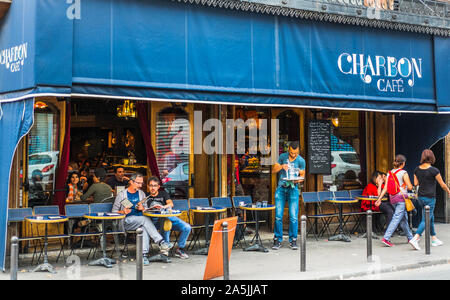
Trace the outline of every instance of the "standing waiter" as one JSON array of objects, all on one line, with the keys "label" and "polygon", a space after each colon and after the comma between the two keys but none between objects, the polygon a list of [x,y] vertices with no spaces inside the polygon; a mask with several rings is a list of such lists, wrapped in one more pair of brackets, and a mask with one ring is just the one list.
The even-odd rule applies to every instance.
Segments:
[{"label": "standing waiter", "polygon": [[305,178],[305,168],[306,164],[304,159],[299,154],[299,146],[298,142],[291,142],[288,149],[288,152],[282,153],[279,157],[278,161],[273,168],[273,173],[279,173],[279,177],[278,186],[275,193],[275,215],[274,238],[274,243],[272,249],[276,250],[280,249],[283,236],[283,218],[285,203],[288,200],[289,214],[289,240],[291,249],[296,250],[298,249],[297,243],[298,227],[299,194],[299,183],[303,182],[304,179],[292,181],[285,180],[288,176],[289,169],[298,170],[300,171],[294,175]]}]

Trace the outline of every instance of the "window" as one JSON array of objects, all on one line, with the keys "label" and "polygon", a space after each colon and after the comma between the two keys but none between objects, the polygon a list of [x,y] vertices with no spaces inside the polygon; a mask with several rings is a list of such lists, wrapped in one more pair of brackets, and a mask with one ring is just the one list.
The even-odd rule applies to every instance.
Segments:
[{"label": "window", "polygon": [[58,166],[59,154],[59,112],[51,103],[36,102],[35,107],[34,120],[34,124],[28,136],[28,179],[29,185],[28,206],[31,207],[38,205],[45,205],[49,203],[50,195],[54,189],[56,170]]},{"label": "window", "polygon": [[156,125],[156,156],[163,187],[168,192],[172,199],[186,199],[188,195],[189,175],[189,159],[190,139],[189,122],[187,113],[183,109],[170,107],[162,110],[157,116]]}]

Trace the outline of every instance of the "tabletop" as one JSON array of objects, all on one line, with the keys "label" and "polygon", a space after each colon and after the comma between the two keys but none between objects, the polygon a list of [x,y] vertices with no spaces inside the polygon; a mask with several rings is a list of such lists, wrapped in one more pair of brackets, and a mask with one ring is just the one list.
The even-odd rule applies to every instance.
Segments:
[{"label": "tabletop", "polygon": [[181,215],[182,213],[183,212],[179,212],[165,213],[164,214],[160,212],[154,211],[143,211],[143,215],[151,217],[158,217],[162,218],[167,217],[177,217]]},{"label": "tabletop", "polygon": [[210,206],[206,207],[201,207],[191,208],[191,211],[201,213],[215,213],[224,212],[228,209],[226,207],[214,206]]},{"label": "tabletop", "polygon": [[275,209],[275,205],[268,205],[265,207],[260,207],[244,206],[240,206],[238,207],[244,210],[259,211],[264,211],[271,210]]},{"label": "tabletop", "polygon": [[101,220],[111,220],[122,219],[126,217],[126,215],[125,214],[109,212],[108,213],[104,213],[102,214],[104,215],[98,215],[102,213],[93,213],[85,214],[84,217],[88,219]]},{"label": "tabletop", "polygon": [[[33,223],[47,223],[45,224],[52,223],[57,223],[64,222],[68,221],[68,217],[61,215],[34,215],[36,216],[31,216],[25,217],[25,221],[26,220]],[[42,218],[42,219],[39,218],[43,217]]]},{"label": "tabletop", "polygon": [[[355,198],[355,199],[369,201],[377,201],[378,197],[376,196],[358,196],[356,197]],[[380,200],[384,201],[387,201],[388,199],[389,198],[385,197]]]},{"label": "tabletop", "polygon": [[324,200],[331,203],[355,203],[359,201],[359,200],[354,198],[348,197],[337,197],[333,198]]}]

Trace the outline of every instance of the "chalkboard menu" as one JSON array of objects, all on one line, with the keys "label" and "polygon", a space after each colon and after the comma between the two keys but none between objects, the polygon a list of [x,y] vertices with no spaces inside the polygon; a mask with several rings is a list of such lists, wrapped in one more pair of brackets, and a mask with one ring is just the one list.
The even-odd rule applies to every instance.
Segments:
[{"label": "chalkboard menu", "polygon": [[308,166],[309,174],[331,174],[331,122],[327,120],[310,120],[308,128]]}]

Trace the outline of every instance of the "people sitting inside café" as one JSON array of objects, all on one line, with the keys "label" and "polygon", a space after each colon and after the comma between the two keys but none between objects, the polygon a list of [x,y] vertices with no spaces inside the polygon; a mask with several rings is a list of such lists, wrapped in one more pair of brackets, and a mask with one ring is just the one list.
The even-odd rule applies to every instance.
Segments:
[{"label": "people sitting inside caf\u00e9", "polygon": [[130,179],[129,178],[125,176],[125,172],[124,168],[120,166],[116,166],[114,169],[114,176],[111,177],[106,180],[106,184],[107,184],[114,190],[116,190],[117,186],[121,186],[125,187],[127,186]]},{"label": "people sitting inside caf\u00e9", "polygon": [[103,182],[106,176],[106,170],[102,168],[97,168],[94,172],[93,179],[93,183],[85,193],[80,197],[83,202],[93,197],[93,202],[96,203],[109,202],[113,202],[113,191],[111,187],[107,184]]},{"label": "people sitting inside caf\u00e9", "polygon": [[66,186],[66,203],[68,203],[81,200],[82,192],[82,188],[80,185],[79,175],[78,172],[73,172],[69,174]]}]

